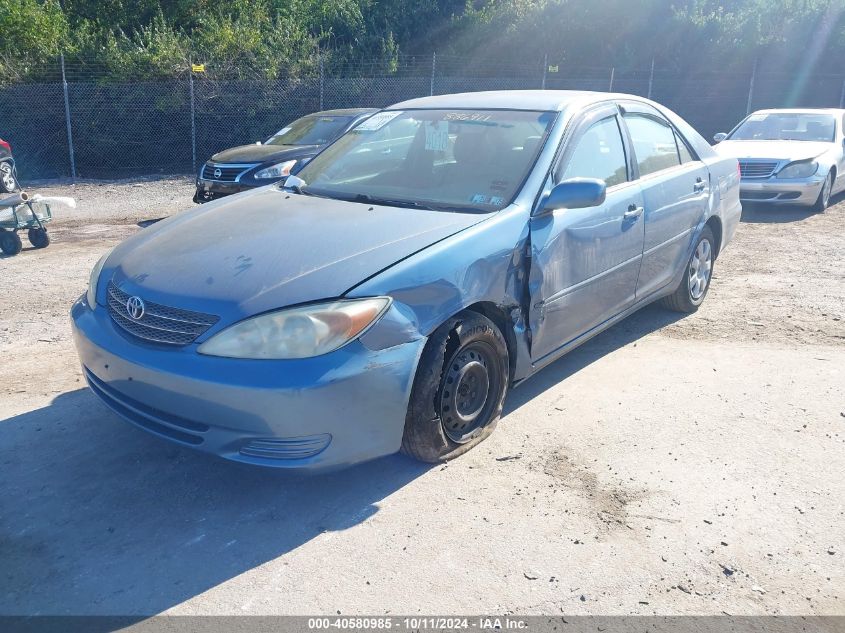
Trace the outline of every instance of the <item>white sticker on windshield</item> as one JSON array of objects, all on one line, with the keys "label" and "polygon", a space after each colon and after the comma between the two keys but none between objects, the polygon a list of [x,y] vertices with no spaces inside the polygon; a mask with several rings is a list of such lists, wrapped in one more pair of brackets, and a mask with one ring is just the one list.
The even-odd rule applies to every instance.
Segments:
[{"label": "white sticker on windshield", "polygon": [[762,121],[766,119],[767,115],[763,114],[755,114],[748,117],[748,121]]},{"label": "white sticker on windshield", "polygon": [[377,113],[364,121],[355,128],[354,129],[358,131],[374,131],[379,129],[404,112],[400,111],[386,111]]},{"label": "white sticker on windshield", "polygon": [[290,128],[292,127],[284,127],[275,134],[276,137],[281,136],[285,134],[292,129]]},{"label": "white sticker on windshield", "polygon": [[427,122],[425,126],[425,150],[430,151],[445,151],[448,149],[449,137],[449,125],[445,120],[440,122]]}]

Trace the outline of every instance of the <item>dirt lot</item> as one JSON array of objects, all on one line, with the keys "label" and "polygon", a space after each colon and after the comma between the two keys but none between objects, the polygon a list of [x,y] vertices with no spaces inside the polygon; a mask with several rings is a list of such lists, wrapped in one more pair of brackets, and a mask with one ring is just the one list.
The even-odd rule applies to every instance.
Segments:
[{"label": "dirt lot", "polygon": [[447,466],[428,468],[397,455],[335,475],[302,478],[229,464],[166,444],[118,420],[85,389],[70,339],[67,309],[85,287],[89,270],[104,250],[138,229],[137,222],[172,214],[190,205],[191,181],[178,179],[40,188],[41,192],[77,196],[80,209],[60,212],[50,248],[0,260],[0,613],[195,614],[437,613],[698,614],[845,614],[845,243],[845,201],[820,216],[794,210],[746,212],[735,241],[717,262],[714,284],[701,311],[685,318],[649,307],[553,365],[510,395],[503,420],[490,440]]}]

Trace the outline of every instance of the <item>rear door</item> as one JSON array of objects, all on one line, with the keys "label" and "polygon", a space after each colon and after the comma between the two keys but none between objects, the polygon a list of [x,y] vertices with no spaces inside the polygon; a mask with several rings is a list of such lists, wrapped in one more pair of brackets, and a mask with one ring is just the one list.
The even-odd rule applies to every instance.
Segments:
[{"label": "rear door", "polygon": [[689,145],[680,134],[657,110],[646,104],[634,102],[622,102],[623,119],[632,144],[638,178],[644,201],[644,245],[641,268],[636,290],[637,299],[642,298],[670,283],[686,261],[688,248],[695,228],[705,216],[710,195],[710,176],[706,165],[697,158]]},{"label": "rear door", "polygon": [[637,183],[633,182],[629,148],[622,133],[621,122],[616,105],[609,104],[587,113],[567,136],[561,157],[551,177],[548,187],[570,178],[582,177],[603,179],[607,185],[606,201],[598,207],[579,209],[562,209],[532,217],[530,224],[532,252],[530,279],[531,304],[532,360],[536,363],[633,304],[643,244],[642,196]]}]

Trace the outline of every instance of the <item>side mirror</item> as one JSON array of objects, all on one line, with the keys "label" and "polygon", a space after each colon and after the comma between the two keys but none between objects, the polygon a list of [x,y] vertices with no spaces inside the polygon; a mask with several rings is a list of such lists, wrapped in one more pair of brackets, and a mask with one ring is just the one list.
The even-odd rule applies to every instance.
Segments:
[{"label": "side mirror", "polygon": [[572,178],[564,181],[556,185],[543,202],[541,209],[543,213],[565,208],[571,209],[595,207],[603,204],[606,198],[606,183],[600,179],[582,178]]},{"label": "side mirror", "polygon": [[726,139],[728,134],[724,133],[718,133],[714,135],[713,139],[715,143],[719,143]]},{"label": "side mirror", "polygon": [[301,193],[301,187],[308,185],[304,180],[294,175],[289,175],[284,181],[283,188],[292,190],[298,193]]}]

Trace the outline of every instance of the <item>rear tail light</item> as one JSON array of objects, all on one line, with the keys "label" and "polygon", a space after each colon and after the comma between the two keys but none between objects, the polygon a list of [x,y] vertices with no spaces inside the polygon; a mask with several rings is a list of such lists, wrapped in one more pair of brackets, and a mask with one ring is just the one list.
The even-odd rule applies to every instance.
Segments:
[{"label": "rear tail light", "polygon": [[11,145],[6,141],[2,139],[0,139],[0,147],[4,147],[7,151],[11,152]]}]

